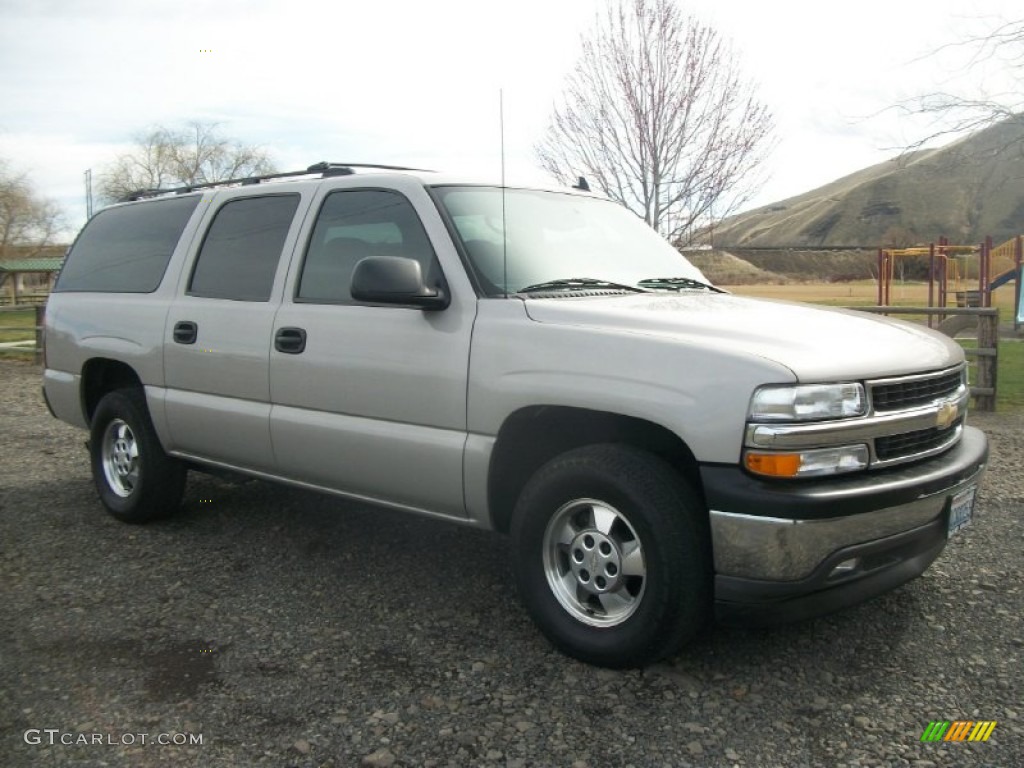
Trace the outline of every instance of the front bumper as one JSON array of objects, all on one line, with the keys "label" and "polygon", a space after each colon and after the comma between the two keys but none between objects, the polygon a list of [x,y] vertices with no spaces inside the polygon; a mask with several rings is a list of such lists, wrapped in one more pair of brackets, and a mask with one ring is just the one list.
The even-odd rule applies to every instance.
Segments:
[{"label": "front bumper", "polygon": [[833,611],[884,593],[920,575],[944,549],[951,498],[980,481],[988,456],[987,440],[981,431],[967,426],[959,444],[941,456],[893,469],[823,480],[781,483],[758,480],[735,467],[705,466],[701,471],[710,518],[714,551],[716,612],[720,620],[752,624],[796,620]]}]

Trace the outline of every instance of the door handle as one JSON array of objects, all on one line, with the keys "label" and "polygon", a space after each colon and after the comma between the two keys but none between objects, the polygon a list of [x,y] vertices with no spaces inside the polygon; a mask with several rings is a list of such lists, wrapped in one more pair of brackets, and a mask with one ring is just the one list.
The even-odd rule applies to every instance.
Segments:
[{"label": "door handle", "polygon": [[277,351],[288,354],[299,354],[303,352],[305,348],[307,335],[304,329],[292,327],[284,327],[277,330],[275,336],[274,344]]},{"label": "door handle", "polygon": [[180,321],[175,324],[173,332],[173,338],[176,343],[190,345],[196,342],[198,334],[198,327],[196,323],[191,321]]}]

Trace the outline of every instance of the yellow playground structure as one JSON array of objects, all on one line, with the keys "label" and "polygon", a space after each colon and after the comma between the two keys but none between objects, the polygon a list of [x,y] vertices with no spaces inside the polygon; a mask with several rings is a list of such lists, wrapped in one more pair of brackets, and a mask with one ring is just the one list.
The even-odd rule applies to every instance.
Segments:
[{"label": "yellow playground structure", "polygon": [[991,292],[1011,282],[1014,282],[1014,327],[1024,323],[1021,307],[1022,262],[1024,262],[1024,236],[1018,235],[995,247],[990,236],[978,245],[953,245],[945,238],[925,246],[896,249],[878,249],[878,306],[890,306],[891,288],[896,265],[901,258],[928,258],[928,307],[945,307],[953,305],[961,307],[991,307]]}]

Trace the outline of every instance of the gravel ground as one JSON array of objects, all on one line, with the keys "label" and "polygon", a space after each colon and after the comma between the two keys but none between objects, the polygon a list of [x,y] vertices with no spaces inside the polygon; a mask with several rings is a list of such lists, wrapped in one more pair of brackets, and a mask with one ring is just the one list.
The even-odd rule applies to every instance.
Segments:
[{"label": "gravel ground", "polygon": [[[119,523],[102,511],[89,478],[83,433],[51,419],[41,402],[37,368],[0,362],[0,611],[0,766],[576,766],[1024,766],[1022,530],[1024,415],[974,415],[972,421],[988,431],[994,454],[973,523],[922,578],[878,600],[825,619],[766,630],[714,629],[670,662],[642,671],[614,672],[588,667],[555,653],[532,626],[513,593],[504,538],[252,481],[234,483],[192,473],[182,513],[170,521],[138,528]],[[988,743],[920,743],[929,720],[997,720]],[[154,744],[163,733],[202,744]],[[59,743],[98,738],[104,743]]]}]

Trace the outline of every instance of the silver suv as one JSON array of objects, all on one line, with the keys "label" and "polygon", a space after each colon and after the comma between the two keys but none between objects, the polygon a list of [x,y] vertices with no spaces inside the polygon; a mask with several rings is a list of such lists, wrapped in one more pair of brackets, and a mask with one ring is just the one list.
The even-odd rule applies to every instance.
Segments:
[{"label": "silver suv", "polygon": [[120,520],[139,523],[170,514],[180,503],[187,469],[225,469],[510,534],[521,598],[541,630],[563,651],[587,662],[616,667],[641,665],[675,652],[711,618],[771,621],[811,616],[869,598],[918,576],[940,553],[949,537],[969,521],[988,451],[985,436],[964,423],[969,396],[960,346],[924,328],[856,313],[735,297],[714,287],[674,249],[623,207],[580,190],[541,190],[482,185],[427,172],[323,163],[295,173],[143,195],[100,212],[88,222],[72,247],[47,308],[45,394],[53,415],[90,431],[92,471],[103,505]]}]

